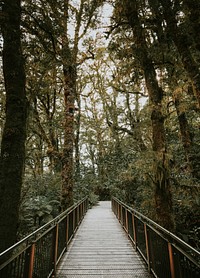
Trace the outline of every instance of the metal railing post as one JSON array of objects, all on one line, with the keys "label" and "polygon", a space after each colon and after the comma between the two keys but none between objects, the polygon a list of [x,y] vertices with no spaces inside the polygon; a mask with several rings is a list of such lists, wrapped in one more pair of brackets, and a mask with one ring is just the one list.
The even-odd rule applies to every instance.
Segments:
[{"label": "metal railing post", "polygon": [[125,229],[127,233],[129,233],[128,228],[128,214],[127,216],[128,213],[126,208],[125,211]]},{"label": "metal railing post", "polygon": [[74,234],[75,228],[75,210],[73,210],[72,215],[73,220],[72,218],[73,225],[72,223],[73,230],[73,233],[71,234]]},{"label": "metal railing post", "polygon": [[67,215],[66,220],[66,249],[68,245],[69,235],[69,215]]},{"label": "metal railing post", "polygon": [[132,217],[133,229],[133,233],[135,245],[135,250],[137,250],[137,236],[136,229],[135,218],[134,213],[132,213]]},{"label": "metal railing post", "polygon": [[[35,255],[35,243],[33,243],[30,248],[29,260],[28,271],[28,278],[32,278],[33,276],[34,259]],[[24,278],[26,278],[25,276]]]},{"label": "metal railing post", "polygon": [[172,244],[168,242],[168,250],[169,254],[170,266],[171,278],[175,278],[175,271],[174,262],[173,249]]},{"label": "metal railing post", "polygon": [[118,202],[117,207],[117,217],[120,222],[120,206]]},{"label": "metal railing post", "polygon": [[80,210],[80,220],[82,220],[83,216],[83,203],[81,203]]},{"label": "metal railing post", "polygon": [[116,203],[116,207],[117,205],[116,210],[116,214],[118,221],[119,219],[119,205],[120,204]]},{"label": "metal railing post", "polygon": [[145,238],[146,250],[147,258],[147,262],[149,274],[151,272],[150,259],[149,245],[148,236],[147,226],[144,222],[144,226]]},{"label": "metal railing post", "polygon": [[85,212],[85,200],[82,204],[82,219]]},{"label": "metal railing post", "polygon": [[120,222],[122,225],[123,227],[123,214],[122,205],[120,203]]},{"label": "metal railing post", "polygon": [[53,272],[55,278],[56,276],[56,269],[57,263],[58,247],[58,239],[59,229],[59,225],[58,223],[55,227],[55,231],[54,242],[54,247],[53,262],[53,267],[54,271]]},{"label": "metal railing post", "polygon": [[81,216],[81,203],[78,207],[78,226],[80,224]]}]

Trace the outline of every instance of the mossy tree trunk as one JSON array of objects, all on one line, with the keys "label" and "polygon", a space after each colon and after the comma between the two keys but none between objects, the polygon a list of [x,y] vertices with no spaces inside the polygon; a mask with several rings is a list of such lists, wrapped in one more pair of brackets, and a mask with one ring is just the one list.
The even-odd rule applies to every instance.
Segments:
[{"label": "mossy tree trunk", "polygon": [[63,67],[64,79],[64,98],[65,108],[64,131],[64,144],[62,156],[62,208],[65,209],[73,204],[73,199],[74,177],[74,160],[73,156],[75,136],[74,131],[74,124],[75,118],[74,114],[75,110],[76,86],[76,65],[72,63],[71,65],[67,65]]},{"label": "mossy tree trunk", "polygon": [[141,22],[140,21],[137,3],[135,0],[131,1],[125,0],[124,3],[124,13],[133,32],[134,38],[135,47],[137,48],[136,53],[138,60],[140,61],[141,67],[144,73],[145,81],[149,96],[151,108],[152,137],[154,157],[153,174],[153,181],[155,190],[154,193],[155,202],[156,220],[159,224],[170,230],[174,230],[174,222],[172,206],[172,200],[170,184],[169,177],[169,169],[168,156],[166,150],[165,134],[164,121],[164,117],[162,113],[162,105],[163,93],[162,89],[159,85],[156,76],[156,72],[153,63],[150,56],[148,52],[148,48],[145,37]]},{"label": "mossy tree trunk", "polygon": [[6,0],[3,6],[4,21],[1,25],[3,36],[3,67],[6,95],[6,119],[2,137],[0,163],[0,252],[12,245],[16,240],[19,211],[20,195],[24,171],[25,151],[26,129],[27,107],[27,102],[25,92],[25,81],[24,60],[22,54],[20,38],[21,34],[20,30],[21,12],[21,0]]},{"label": "mossy tree trunk", "polygon": [[[70,40],[69,31],[70,9],[71,5],[69,0],[64,2],[63,9],[64,19],[62,23],[63,30],[62,39],[62,54],[61,56],[63,68],[64,84],[64,129],[64,143],[62,157],[62,198],[61,203],[62,209],[66,209],[68,207],[73,204],[73,190],[75,181],[74,177],[75,173],[74,169],[76,165],[74,164],[75,138],[75,102],[77,98],[77,71],[79,48],[79,42],[82,37],[86,34],[88,29],[92,23],[95,13],[98,7],[102,5],[101,1],[90,1],[90,9],[87,15],[85,13],[85,4],[86,4],[84,0],[79,1],[79,7],[76,11],[76,17],[73,40]],[[82,63],[85,61],[84,60],[79,62]],[[84,27],[84,20],[86,24]]]}]

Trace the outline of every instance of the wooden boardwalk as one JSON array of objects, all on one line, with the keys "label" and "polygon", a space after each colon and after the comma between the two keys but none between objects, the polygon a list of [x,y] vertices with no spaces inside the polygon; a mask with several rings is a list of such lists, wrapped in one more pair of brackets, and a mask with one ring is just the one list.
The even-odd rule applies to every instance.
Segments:
[{"label": "wooden boardwalk", "polygon": [[137,277],[143,278],[152,277],[148,272],[143,261],[135,251],[120,224],[111,210],[111,202],[103,201],[105,202],[99,202],[99,205],[94,207],[88,211],[72,242],[71,243],[68,251],[64,256],[58,266],[57,278],[87,278],[91,277],[98,278],[139,278]]}]

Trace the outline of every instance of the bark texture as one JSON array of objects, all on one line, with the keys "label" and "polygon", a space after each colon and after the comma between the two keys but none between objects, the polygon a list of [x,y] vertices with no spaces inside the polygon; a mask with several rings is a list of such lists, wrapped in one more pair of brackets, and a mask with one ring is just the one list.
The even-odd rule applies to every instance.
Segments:
[{"label": "bark texture", "polygon": [[75,106],[74,108],[76,93],[76,65],[72,64],[68,66],[64,66],[63,72],[64,74],[64,95],[65,109],[64,132],[64,145],[62,157],[62,202],[62,208],[65,209],[73,204],[73,199],[74,177],[74,157],[73,159],[74,143],[75,138],[74,131],[74,114]]},{"label": "bark texture", "polygon": [[20,30],[21,12],[21,0],[8,0],[4,2],[3,11],[5,20],[1,24],[4,42],[3,49],[3,67],[6,95],[6,118],[1,145],[0,168],[0,252],[4,250],[14,243],[16,239],[18,220],[18,213],[22,180],[24,171],[25,151],[26,129],[27,107],[27,102],[25,92],[25,83],[24,60],[22,54],[20,39],[21,34]]}]

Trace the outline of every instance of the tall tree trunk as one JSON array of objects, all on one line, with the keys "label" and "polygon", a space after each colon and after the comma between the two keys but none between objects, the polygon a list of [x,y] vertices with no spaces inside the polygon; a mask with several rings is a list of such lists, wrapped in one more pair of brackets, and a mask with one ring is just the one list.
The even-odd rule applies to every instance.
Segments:
[{"label": "tall tree trunk", "polygon": [[74,161],[73,156],[75,136],[74,133],[74,113],[76,94],[76,81],[77,79],[76,74],[77,68],[76,63],[78,48],[78,34],[76,35],[77,39],[74,39],[73,49],[70,48],[70,44],[68,35],[69,7],[69,0],[64,2],[64,19],[63,24],[62,47],[62,56],[64,84],[64,143],[62,157],[62,174],[61,172],[62,180],[62,187],[61,206],[63,210],[64,210],[73,204],[74,173]]},{"label": "tall tree trunk", "polygon": [[200,73],[199,66],[192,56],[188,43],[189,38],[188,37],[186,33],[178,27],[178,23],[176,18],[176,14],[173,9],[171,1],[161,0],[160,1],[161,5],[162,3],[163,8],[163,12],[171,38],[176,46],[181,58],[184,67],[187,72],[189,77],[193,83],[195,93],[198,105],[198,108],[200,108]]},{"label": "tall tree trunk", "polygon": [[24,62],[22,54],[20,38],[21,34],[20,30],[21,12],[21,0],[9,0],[4,1],[3,10],[5,17],[5,21],[1,24],[4,42],[3,49],[3,66],[6,94],[6,119],[2,137],[0,163],[0,252],[7,248],[15,242],[18,222],[18,215],[22,182],[24,171],[25,151],[26,129],[27,107],[27,102],[25,92],[25,79]]},{"label": "tall tree trunk", "polygon": [[156,221],[167,229],[174,230],[174,222],[172,210],[172,199],[169,178],[169,166],[166,151],[165,138],[164,117],[162,114],[162,102],[163,94],[162,90],[159,86],[156,77],[156,73],[154,68],[153,63],[148,53],[148,49],[144,34],[139,17],[138,12],[137,1],[133,0],[132,1],[124,0],[124,12],[130,26],[131,26],[134,36],[135,44],[137,48],[137,56],[141,64],[143,71],[152,109],[151,116],[152,128],[153,136],[153,150],[155,155],[154,168],[155,205],[156,213]]},{"label": "tall tree trunk", "polygon": [[[178,88],[177,79],[178,77],[173,76],[174,72],[174,66],[172,69],[168,64],[167,68],[169,75],[169,83],[172,89],[173,93],[174,102],[178,118],[180,130],[181,140],[185,151],[185,155],[188,167],[194,178],[199,179],[200,173],[199,169],[198,146],[195,145],[192,132],[187,119],[186,114],[181,108],[182,96],[182,92],[178,89],[173,90],[174,86]],[[193,38],[196,44],[195,46],[198,51],[200,50],[199,34],[200,20],[199,22],[200,12],[200,4],[199,0],[189,1],[191,0],[183,0],[184,4],[188,14],[190,22],[190,27],[193,32]],[[149,0],[150,5],[152,10],[156,17],[156,22],[158,41],[162,43],[162,38],[164,38],[164,31],[162,27],[162,22],[163,20],[162,15],[159,10],[160,5],[158,0]],[[186,50],[190,58],[189,48],[186,42],[188,40],[184,37],[185,35],[180,33],[183,44],[177,48],[178,50],[185,49],[186,54]],[[170,24],[175,26],[171,26],[171,28],[179,28],[174,24],[178,22],[174,21]],[[174,34],[172,34],[172,37],[179,35],[177,32]],[[181,42],[176,38],[174,39],[178,42],[177,46]],[[173,17],[173,12],[171,10],[171,21]],[[175,44],[171,41],[172,47]],[[172,64],[176,64],[175,59]],[[184,57],[182,53],[182,61]],[[192,65],[194,60],[191,60]],[[187,71],[186,63],[185,68]],[[172,32],[172,29],[169,30]],[[164,2],[163,8],[165,4]],[[176,57],[173,58],[176,59]]]},{"label": "tall tree trunk", "polygon": [[63,70],[64,76],[64,93],[65,111],[64,134],[64,143],[62,159],[62,185],[63,183],[62,190],[62,199],[61,203],[63,210],[73,204],[73,198],[74,176],[74,162],[73,158],[74,142],[74,109],[76,93],[76,65],[72,63],[73,64],[64,66]]},{"label": "tall tree trunk", "polygon": [[76,127],[75,144],[75,178],[76,182],[79,182],[81,177],[80,168],[80,151],[79,146],[80,136],[81,118],[81,103],[80,94],[77,94],[76,99],[78,106],[78,111],[76,117]]}]

